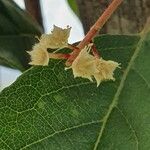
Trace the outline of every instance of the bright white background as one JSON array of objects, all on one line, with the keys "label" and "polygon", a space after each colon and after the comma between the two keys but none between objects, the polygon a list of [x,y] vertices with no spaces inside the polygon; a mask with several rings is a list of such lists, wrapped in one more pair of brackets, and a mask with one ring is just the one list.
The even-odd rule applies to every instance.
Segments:
[{"label": "bright white background", "polygon": [[[70,43],[73,43],[78,41],[82,39],[84,35],[82,26],[79,20],[72,11],[65,0],[41,0],[41,6],[43,18],[44,25],[46,33],[49,33],[52,29],[54,24],[60,27],[65,27],[68,25],[72,27],[71,34],[69,40]],[[10,84],[16,80],[16,79],[21,73],[20,71],[0,66],[0,90],[1,90],[5,87],[9,86]],[[20,7],[24,9],[25,8],[24,1],[22,0],[14,0]]]}]

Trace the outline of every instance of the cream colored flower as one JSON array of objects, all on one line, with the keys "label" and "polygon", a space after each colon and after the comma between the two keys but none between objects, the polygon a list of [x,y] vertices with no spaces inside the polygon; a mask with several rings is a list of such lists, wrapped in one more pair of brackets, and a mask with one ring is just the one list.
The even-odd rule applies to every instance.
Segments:
[{"label": "cream colored flower", "polygon": [[33,50],[32,51],[28,51],[28,52],[31,56],[31,62],[28,64],[34,65],[38,65],[47,66],[49,61],[49,56],[46,48],[42,47],[40,44],[36,44],[33,48]]},{"label": "cream colored flower", "polygon": [[43,34],[40,39],[40,43],[42,46],[46,46],[47,48],[56,49],[63,48],[68,46],[68,40],[70,33],[71,28],[69,27],[68,27],[65,29],[60,28],[54,25],[54,27],[53,32],[52,30],[50,34]]},{"label": "cream colored flower", "polygon": [[90,44],[83,49],[81,51],[77,57],[73,62],[70,68],[72,68],[74,77],[79,77],[86,78],[92,81],[92,75],[97,72],[95,61],[95,57],[89,54],[90,50],[92,45]]},{"label": "cream colored flower", "polygon": [[97,82],[97,86],[99,86],[102,81],[111,80],[115,81],[114,80],[116,79],[112,76],[114,75],[114,71],[118,66],[119,68],[119,64],[116,62],[109,60],[107,61],[102,59],[102,58],[100,59],[96,59],[95,61],[96,67],[98,71],[97,73],[94,73],[94,78],[95,78]]},{"label": "cream colored flower", "polygon": [[70,68],[72,68],[74,77],[80,77],[90,79],[88,80],[93,81],[92,78],[94,77],[96,79],[97,85],[98,87],[102,81],[111,80],[115,80],[114,76],[113,78],[114,72],[114,71],[119,65],[118,63],[110,60],[107,61],[102,59],[103,58],[99,59],[90,54],[89,53],[91,49],[92,44],[90,44],[83,49],[81,51],[77,57],[73,62]]},{"label": "cream colored flower", "polygon": [[54,26],[54,28],[52,32],[50,33],[52,34],[43,34],[39,40],[39,43],[38,43],[34,46],[32,51],[28,52],[31,56],[31,62],[28,64],[35,65],[41,65],[45,66],[48,65],[49,59],[49,55],[47,51],[47,48],[56,49],[60,48],[64,48],[64,47],[68,46],[68,39],[70,32],[71,28],[68,27],[65,29],[60,28],[56,26]]}]

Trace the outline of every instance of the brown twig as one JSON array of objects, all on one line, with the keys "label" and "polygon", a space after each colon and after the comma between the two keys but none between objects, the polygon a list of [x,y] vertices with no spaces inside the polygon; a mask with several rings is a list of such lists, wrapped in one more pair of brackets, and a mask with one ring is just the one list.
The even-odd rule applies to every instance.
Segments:
[{"label": "brown twig", "polygon": [[91,42],[92,40],[95,36],[99,30],[100,30],[110,17],[113,13],[123,1],[124,0],[113,0],[112,2],[104,12],[99,18],[96,22],[91,28],[89,31],[86,35],[84,39],[79,43],[77,47],[79,48],[79,51],[74,51],[68,60],[67,59],[66,66],[67,66],[71,65],[74,60],[78,55],[82,48],[84,48],[88,43],[89,45],[90,40]]}]

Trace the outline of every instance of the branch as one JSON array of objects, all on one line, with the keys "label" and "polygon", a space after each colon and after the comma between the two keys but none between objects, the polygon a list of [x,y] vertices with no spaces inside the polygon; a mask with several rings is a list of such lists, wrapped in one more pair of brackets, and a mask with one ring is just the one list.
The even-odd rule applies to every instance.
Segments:
[{"label": "branch", "polygon": [[81,50],[88,44],[89,44],[98,32],[103,26],[114,12],[123,1],[124,0],[113,0],[112,2],[104,12],[99,18],[96,22],[91,28],[89,31],[86,35],[84,39],[79,43],[77,47],[80,49],[79,51],[73,51],[73,52],[69,59],[67,60],[66,65],[69,66],[74,60],[78,55]]}]

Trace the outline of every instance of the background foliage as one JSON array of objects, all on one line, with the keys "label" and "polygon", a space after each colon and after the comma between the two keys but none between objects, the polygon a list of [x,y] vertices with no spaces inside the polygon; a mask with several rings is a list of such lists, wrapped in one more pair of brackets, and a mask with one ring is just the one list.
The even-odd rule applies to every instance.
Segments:
[{"label": "background foliage", "polygon": [[42,30],[38,24],[24,11],[17,6],[13,1],[9,0],[0,0],[0,49],[0,64],[3,65],[18,69],[22,71],[28,68],[29,57],[25,50],[27,50],[31,49],[32,45],[36,42],[35,36],[41,35],[42,31]]}]

